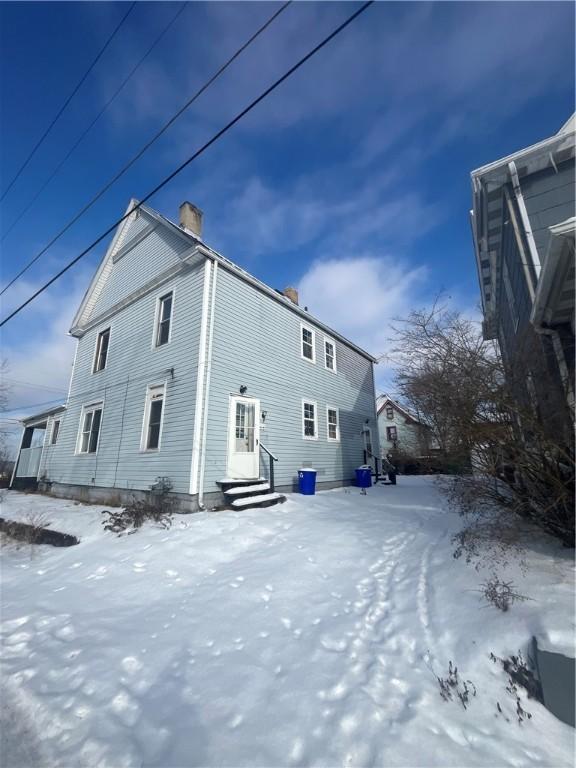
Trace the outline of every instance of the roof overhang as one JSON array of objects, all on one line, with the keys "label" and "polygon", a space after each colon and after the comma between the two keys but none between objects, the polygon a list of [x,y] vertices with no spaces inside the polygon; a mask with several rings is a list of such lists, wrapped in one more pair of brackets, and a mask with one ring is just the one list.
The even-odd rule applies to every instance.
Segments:
[{"label": "roof overhang", "polygon": [[20,419],[21,424],[26,427],[27,426],[33,426],[44,421],[49,417],[65,411],[66,410],[66,406],[62,404],[36,414]]}]

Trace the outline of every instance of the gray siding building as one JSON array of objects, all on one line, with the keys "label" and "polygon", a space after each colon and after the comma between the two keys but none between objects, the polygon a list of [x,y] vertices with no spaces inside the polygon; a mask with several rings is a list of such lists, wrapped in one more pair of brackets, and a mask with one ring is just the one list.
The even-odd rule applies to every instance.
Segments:
[{"label": "gray siding building", "polygon": [[[472,172],[473,205],[471,219],[484,316],[484,334],[487,339],[497,339],[505,362],[525,373],[525,397],[540,403],[543,417],[556,420],[560,429],[574,420],[574,322],[575,271],[574,256],[575,230],[575,119],[573,115],[556,135]],[[539,375],[545,369],[546,376]]]},{"label": "gray siding building", "polygon": [[120,503],[133,494],[150,489],[158,477],[167,478],[185,510],[223,503],[222,488],[234,483],[270,492],[295,490],[300,468],[315,468],[320,489],[350,484],[367,448],[378,441],[372,356],[314,318],[298,304],[296,290],[273,290],[207,246],[201,238],[201,212],[187,202],[180,207],[180,226],[147,207],[132,201],[81,303],[70,331],[78,340],[69,394],[64,407],[26,419],[13,487],[33,481],[56,495]]}]

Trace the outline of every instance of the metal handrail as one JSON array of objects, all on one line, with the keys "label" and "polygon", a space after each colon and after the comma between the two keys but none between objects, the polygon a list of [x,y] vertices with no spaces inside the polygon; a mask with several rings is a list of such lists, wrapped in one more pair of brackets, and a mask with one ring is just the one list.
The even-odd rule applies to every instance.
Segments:
[{"label": "metal handrail", "polygon": [[271,492],[274,492],[275,488],[274,479],[274,462],[278,462],[278,458],[271,453],[271,452],[263,443],[259,442],[259,446],[268,454],[269,458],[269,483]]}]

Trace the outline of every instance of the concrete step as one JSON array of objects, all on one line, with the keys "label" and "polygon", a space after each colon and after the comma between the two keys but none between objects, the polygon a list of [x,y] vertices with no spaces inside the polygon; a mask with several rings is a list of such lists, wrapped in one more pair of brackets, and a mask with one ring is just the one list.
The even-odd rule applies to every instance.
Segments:
[{"label": "concrete step", "polygon": [[224,493],[229,489],[242,486],[248,486],[266,482],[266,478],[262,477],[255,478],[224,478],[216,482]]},{"label": "concrete step", "polygon": [[257,507],[265,507],[272,506],[279,503],[283,503],[286,499],[286,497],[278,493],[271,493],[269,494],[262,494],[236,499],[231,502],[231,506],[236,509],[243,509]]},{"label": "concrete step", "polygon": [[259,493],[263,493],[270,490],[270,486],[268,482],[230,488],[225,491],[226,495],[239,497],[246,494],[253,495]]}]

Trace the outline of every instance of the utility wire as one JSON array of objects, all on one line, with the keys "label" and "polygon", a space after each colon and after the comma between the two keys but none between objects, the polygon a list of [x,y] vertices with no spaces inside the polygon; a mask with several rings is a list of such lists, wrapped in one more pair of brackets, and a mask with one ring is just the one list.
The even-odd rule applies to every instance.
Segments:
[{"label": "utility wire", "polygon": [[53,387],[46,385],[42,385],[20,380],[14,379],[7,377],[2,377],[2,380],[11,384],[16,384],[30,388],[41,389],[60,392],[67,392],[63,389],[58,387]]},{"label": "utility wire", "polygon": [[105,104],[93,120],[86,128],[63,158],[26,206],[15,219],[6,231],[2,234],[1,241],[4,241],[7,236],[30,209],[42,193],[65,164],[75,150],[98,121],[107,110],[129,81],[172,26],[180,15],[188,7],[188,2],[183,2],[180,7],[138,62],[132,69],[114,93]]},{"label": "utility wire", "polygon": [[259,35],[264,32],[271,23],[291,4],[292,0],[288,0],[220,67],[217,71],[172,117],[116,174],[113,178],[108,181],[96,194],[48,243],[0,292],[0,296],[17,280],[74,224],[117,182],[129,169],[165,132],[224,72]]},{"label": "utility wire", "polygon": [[154,188],[139,202],[130,210],[115,222],[93,242],[23,303],[9,314],[0,324],[2,327],[73,266],[111,233],[126,219],[130,216],[159,191],[233,127],[237,123],[304,64],[340,33],[359,16],[373,4],[374,0],[369,0],[363,5],[279,78],[230,121],[167,177]]},{"label": "utility wire", "polygon": [[27,166],[34,155],[46,138],[68,105],[79,90],[116,35],[123,24],[136,5],[136,0],[130,6],[107,40],[74,89],[65,101],[56,115],[46,129],[21,166],[12,180],[2,194],[0,201],[2,201]]}]

